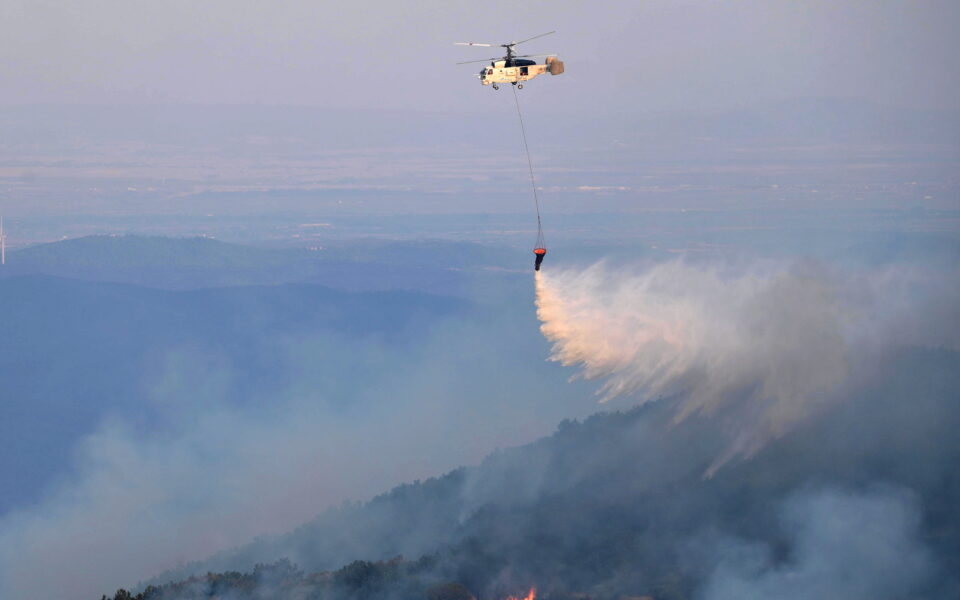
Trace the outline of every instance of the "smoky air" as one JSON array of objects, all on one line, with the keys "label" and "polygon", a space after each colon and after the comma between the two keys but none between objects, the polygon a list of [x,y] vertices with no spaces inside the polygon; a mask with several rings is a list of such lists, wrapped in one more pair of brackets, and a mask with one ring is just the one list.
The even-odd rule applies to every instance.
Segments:
[{"label": "smoky air", "polygon": [[947,600],[960,597],[960,188],[957,3],[706,2],[446,2],[342,4],[291,2],[50,4],[10,0],[0,10],[0,482],[0,599],[257,600],[694,600],[854,598]]}]

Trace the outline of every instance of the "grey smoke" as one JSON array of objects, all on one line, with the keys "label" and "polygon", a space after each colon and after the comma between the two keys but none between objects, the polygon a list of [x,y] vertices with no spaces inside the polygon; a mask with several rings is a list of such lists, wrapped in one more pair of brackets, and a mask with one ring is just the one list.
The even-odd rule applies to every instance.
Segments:
[{"label": "grey smoke", "polygon": [[[77,448],[72,476],[52,487],[40,503],[0,517],[0,597],[15,599],[54,599],[70,588],[79,597],[91,598],[264,535],[287,531],[343,501],[365,499],[401,483],[436,474],[479,459],[494,448],[526,442],[548,433],[560,417],[586,414],[591,408],[580,400],[582,390],[568,388],[559,372],[552,378],[521,360],[530,343],[540,343],[529,312],[518,325],[514,314],[493,320],[448,322],[435,327],[420,346],[400,350],[372,339],[312,336],[272,341],[288,379],[283,387],[242,407],[224,396],[236,368],[210,349],[178,348],[159,358],[158,374],[150,382],[153,402],[163,405],[167,426],[161,431],[110,418]],[[332,394],[319,395],[320,379],[336,378]],[[499,340],[512,340],[505,348]]]},{"label": "grey smoke", "polygon": [[865,491],[851,491],[835,489],[809,490],[795,494],[783,505],[782,518],[793,549],[786,560],[777,561],[771,548],[741,540],[729,540],[715,547],[721,560],[701,592],[701,600],[745,600],[775,598],[786,600],[812,600],[818,598],[860,598],[889,599],[915,597],[946,598],[949,591],[957,592],[956,581],[940,570],[934,556],[919,537],[920,512],[915,497],[907,490],[890,488]]}]

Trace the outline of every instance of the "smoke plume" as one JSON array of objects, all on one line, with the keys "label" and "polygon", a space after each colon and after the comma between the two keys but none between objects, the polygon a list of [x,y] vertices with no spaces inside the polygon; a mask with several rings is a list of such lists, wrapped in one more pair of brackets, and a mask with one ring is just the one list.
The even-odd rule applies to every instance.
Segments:
[{"label": "smoke plume", "polygon": [[536,274],[537,310],[543,335],[553,343],[551,359],[567,366],[579,366],[579,377],[604,380],[598,392],[603,402],[624,395],[636,396],[641,403],[669,395],[676,404],[675,422],[699,414],[720,420],[731,438],[727,451],[716,458],[707,475],[734,457],[747,457],[841,397],[841,387],[861,365],[863,358],[893,332],[908,329],[909,316],[921,309],[915,296],[921,295],[926,282],[914,272],[886,272],[850,278],[817,264],[763,265],[737,271],[715,266],[695,266],[675,260],[645,269],[613,269],[602,262],[585,269]]},{"label": "smoke plume", "polygon": [[[560,376],[553,385],[543,368],[531,370],[521,359],[542,343],[531,320],[498,313],[498,320],[443,322],[419,339],[414,349],[379,339],[313,333],[289,337],[278,334],[263,343],[274,349],[283,377],[273,393],[241,405],[230,399],[231,382],[238,380],[240,366],[225,353],[207,348],[175,348],[159,360],[156,377],[145,377],[144,386],[170,426],[141,430],[128,420],[112,416],[78,445],[70,477],[56,483],[37,504],[0,515],[0,599],[93,598],[258,537],[288,531],[342,501],[366,499],[393,486],[475,462],[496,447],[535,439],[548,433],[558,419],[588,410]],[[510,338],[499,352],[479,352],[475,349],[492,347]],[[529,402],[515,402],[516,395],[535,398]],[[363,550],[358,557],[372,556],[374,550]],[[530,312],[518,306],[517,315]]]}]

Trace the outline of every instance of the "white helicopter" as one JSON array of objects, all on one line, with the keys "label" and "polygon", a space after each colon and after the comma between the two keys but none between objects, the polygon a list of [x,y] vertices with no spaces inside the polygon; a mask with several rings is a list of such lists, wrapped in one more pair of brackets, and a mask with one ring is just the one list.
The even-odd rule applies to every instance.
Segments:
[{"label": "white helicopter", "polygon": [[[488,47],[501,47],[506,48],[507,55],[499,59],[493,58],[461,62],[456,64],[464,64],[491,61],[490,65],[483,68],[478,75],[483,85],[492,85],[494,90],[498,90],[501,83],[511,83],[519,89],[523,89],[523,82],[548,72],[552,75],[558,75],[564,73],[564,64],[554,55],[543,54],[533,55],[514,55],[515,46],[556,32],[550,31],[524,40],[501,44],[466,42],[454,43],[458,45]],[[544,65],[528,58],[546,56]]]}]

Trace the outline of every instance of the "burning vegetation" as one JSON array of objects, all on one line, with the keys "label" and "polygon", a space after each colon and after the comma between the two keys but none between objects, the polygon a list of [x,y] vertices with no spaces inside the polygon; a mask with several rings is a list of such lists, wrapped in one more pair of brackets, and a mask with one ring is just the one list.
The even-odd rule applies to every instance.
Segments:
[{"label": "burning vegetation", "polygon": [[505,600],[535,600],[536,596],[536,589],[531,587],[526,596],[521,597],[515,596],[510,596]]}]

